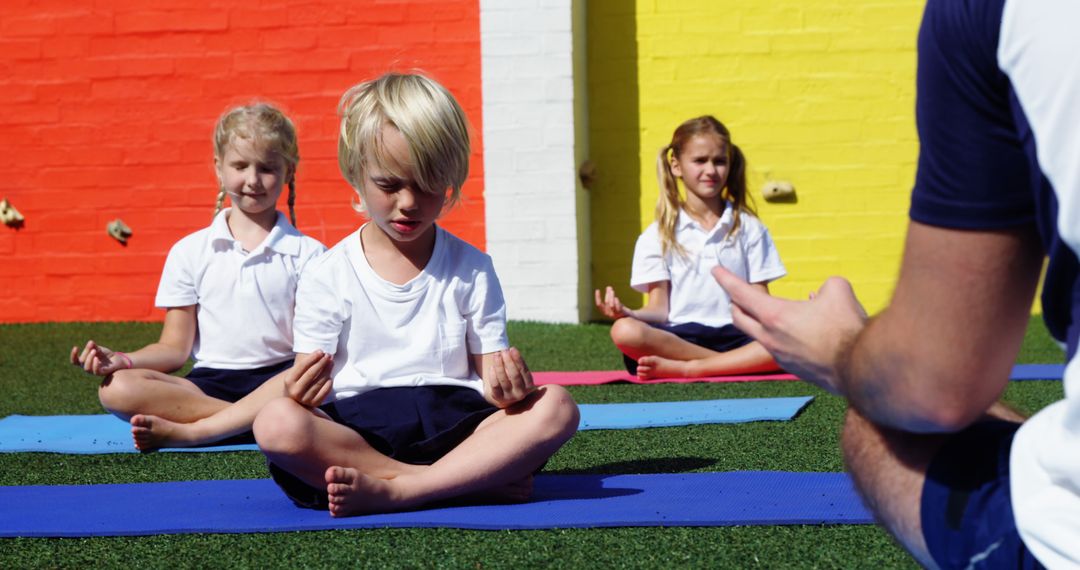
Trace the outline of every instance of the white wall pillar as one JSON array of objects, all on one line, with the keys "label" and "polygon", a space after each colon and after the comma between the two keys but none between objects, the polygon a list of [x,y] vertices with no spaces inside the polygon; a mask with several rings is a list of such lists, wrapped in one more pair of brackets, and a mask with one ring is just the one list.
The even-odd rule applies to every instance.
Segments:
[{"label": "white wall pillar", "polygon": [[591,309],[588,252],[588,203],[576,172],[587,151],[585,112],[583,1],[568,0],[480,0],[484,159],[487,251],[492,256],[504,290],[510,319],[576,323],[588,318]]}]

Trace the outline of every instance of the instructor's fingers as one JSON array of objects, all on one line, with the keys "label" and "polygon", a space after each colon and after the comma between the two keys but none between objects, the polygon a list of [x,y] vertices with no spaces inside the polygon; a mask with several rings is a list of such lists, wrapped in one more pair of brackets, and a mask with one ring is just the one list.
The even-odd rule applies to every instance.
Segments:
[{"label": "instructor's fingers", "polygon": [[740,306],[732,304],[731,309],[733,325],[747,335],[761,342],[767,334],[764,326],[755,318],[745,312]]},{"label": "instructor's fingers", "polygon": [[721,267],[717,266],[713,268],[712,272],[715,279],[727,292],[733,303],[749,315],[759,318],[761,312],[769,309],[781,300],[770,295],[766,292],[754,287],[742,279]]}]

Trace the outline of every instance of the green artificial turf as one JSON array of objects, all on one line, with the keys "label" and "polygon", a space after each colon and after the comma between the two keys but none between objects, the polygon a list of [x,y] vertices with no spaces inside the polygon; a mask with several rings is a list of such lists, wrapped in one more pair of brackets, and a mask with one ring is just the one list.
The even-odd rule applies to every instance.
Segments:
[{"label": "green artificial turf", "polygon": [[[81,567],[411,567],[482,568],[488,567],[651,568],[669,567],[796,568],[913,568],[917,566],[876,526],[839,525],[707,528],[631,528],[496,532],[447,529],[398,529],[226,535],[195,535],[70,539],[0,539],[0,568]],[[793,421],[579,433],[547,463],[544,473],[638,473],[746,470],[837,471],[843,468],[837,441],[845,404],[841,400],[800,382],[757,382],[753,383],[622,385],[570,387],[576,400],[587,403],[813,395],[816,400]],[[91,338],[113,348],[131,349],[156,340],[160,325],[143,323],[56,323],[0,326],[0,415],[100,413],[94,380],[66,362],[71,346]],[[263,459],[257,452],[197,454],[102,455],[0,454],[0,485],[75,484],[266,477]],[[513,322],[509,334],[534,370],[617,369],[622,359],[609,342],[607,325],[555,325]],[[1053,381],[1011,382],[1004,398],[1017,408],[1032,412],[1063,396],[1061,383]],[[1062,352],[1049,338],[1039,320],[1033,319],[1018,362],[1062,362]]]}]

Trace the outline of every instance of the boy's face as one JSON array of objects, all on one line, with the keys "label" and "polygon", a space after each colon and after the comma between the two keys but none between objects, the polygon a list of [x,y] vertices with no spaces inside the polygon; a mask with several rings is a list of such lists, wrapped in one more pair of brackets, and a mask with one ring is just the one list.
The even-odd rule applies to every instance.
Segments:
[{"label": "boy's face", "polygon": [[386,171],[381,170],[373,161],[368,161],[369,166],[365,169],[361,197],[368,216],[386,235],[395,241],[406,242],[415,240],[431,231],[445,204],[446,195],[426,193],[417,187],[407,141],[396,127],[389,125],[383,127],[381,139],[381,155]]}]

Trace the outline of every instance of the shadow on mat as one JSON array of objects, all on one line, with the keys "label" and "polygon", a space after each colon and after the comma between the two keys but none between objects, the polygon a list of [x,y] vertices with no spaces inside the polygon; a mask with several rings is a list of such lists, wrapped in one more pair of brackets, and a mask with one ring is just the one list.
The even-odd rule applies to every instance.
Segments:
[{"label": "shadow on mat", "polygon": [[543,472],[547,475],[605,474],[664,473],[680,473],[693,471],[710,467],[716,464],[715,460],[702,457],[673,457],[608,463],[599,465],[585,469],[568,469],[548,471]]}]

